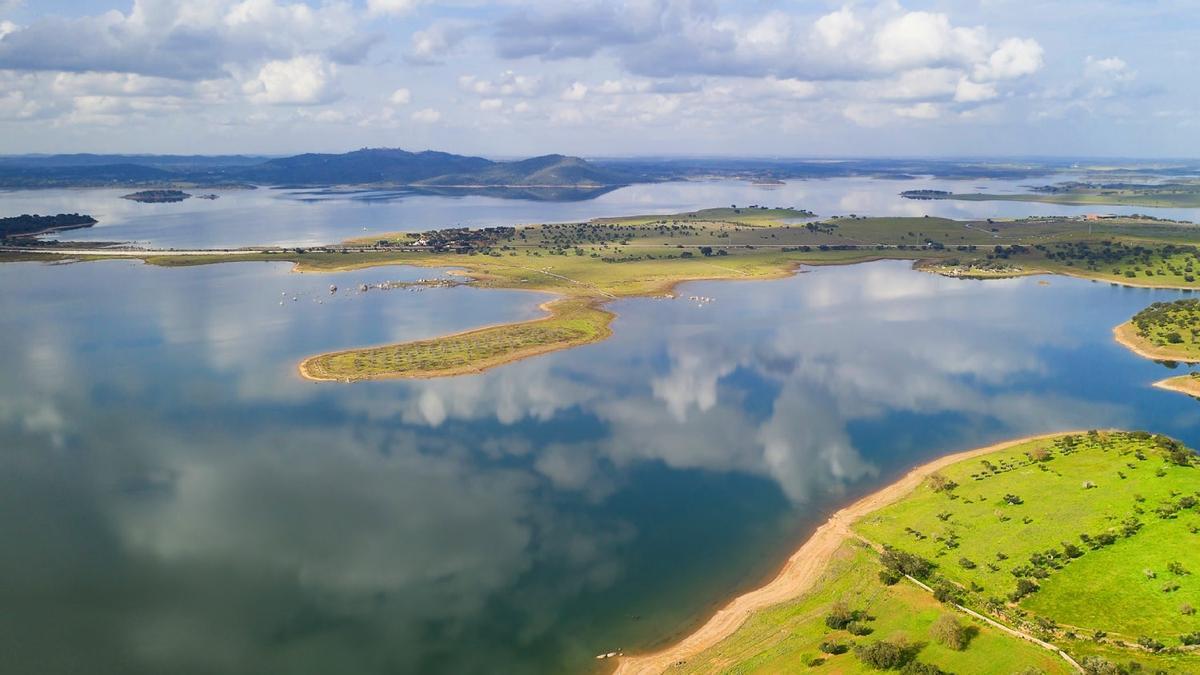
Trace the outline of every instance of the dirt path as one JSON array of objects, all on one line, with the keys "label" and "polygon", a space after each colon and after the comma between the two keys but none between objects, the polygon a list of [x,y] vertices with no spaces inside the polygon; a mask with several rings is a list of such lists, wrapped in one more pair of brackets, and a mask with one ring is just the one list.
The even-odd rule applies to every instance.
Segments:
[{"label": "dirt path", "polygon": [[777,576],[765,585],[736,597],[699,628],[679,642],[665,649],[650,654],[621,657],[615,672],[619,675],[656,674],[713,646],[734,633],[752,613],[799,596],[813,587],[842,543],[853,536],[849,526],[865,515],[898,501],[918,487],[927,476],[943,468],[964,460],[1014,447],[1028,442],[1083,431],[1067,431],[1032,436],[945,456],[916,468],[894,483],[836,512],[789,558]]}]

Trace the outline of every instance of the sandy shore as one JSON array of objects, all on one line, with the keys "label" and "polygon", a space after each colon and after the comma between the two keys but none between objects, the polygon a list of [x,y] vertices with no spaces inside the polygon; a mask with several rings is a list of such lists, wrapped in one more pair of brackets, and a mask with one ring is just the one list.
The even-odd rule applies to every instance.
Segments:
[{"label": "sandy shore", "polygon": [[916,489],[930,474],[958,462],[1003,450],[1029,442],[1084,431],[1064,431],[1048,434],[1036,435],[941,457],[912,470],[899,480],[835,513],[790,557],[776,577],[765,585],[734,598],[698,629],[674,645],[655,653],[621,657],[615,672],[620,675],[661,673],[674,664],[688,659],[730,636],[756,611],[796,598],[813,587],[842,543],[853,536],[850,527],[853,522],[874,511],[898,501]]},{"label": "sandy shore", "polygon": [[1163,361],[1174,361],[1184,363],[1191,363],[1200,362],[1200,358],[1182,355],[1177,353],[1169,347],[1161,347],[1153,344],[1144,339],[1139,335],[1135,326],[1130,321],[1113,328],[1114,339],[1119,343],[1135,353],[1145,358]]},{"label": "sandy shore", "polygon": [[1183,375],[1155,382],[1153,386],[1166,390],[1177,392],[1200,398],[1200,379],[1194,378],[1189,375]]}]

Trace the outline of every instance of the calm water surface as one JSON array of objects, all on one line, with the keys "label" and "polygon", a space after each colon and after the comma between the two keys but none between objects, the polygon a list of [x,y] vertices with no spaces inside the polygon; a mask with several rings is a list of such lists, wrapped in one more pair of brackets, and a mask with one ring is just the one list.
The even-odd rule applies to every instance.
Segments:
[{"label": "calm water surface", "polygon": [[1060,175],[1019,180],[952,180],[934,179],[892,180],[849,178],[791,181],[781,186],[762,186],[743,181],[722,180],[636,185],[619,189],[592,200],[568,202],[548,202],[480,196],[437,196],[364,191],[340,193],[305,190],[224,190],[217,200],[190,199],[177,204],[142,204],[119,198],[128,189],[80,189],[0,191],[0,214],[79,212],[92,214],[101,222],[95,227],[54,235],[71,241],[130,241],[149,246],[175,248],[329,244],[357,236],[394,231],[415,231],[458,226],[487,226],[566,221],[644,213],[672,213],[731,204],[785,206],[810,209],[822,217],[853,214],[921,216],[925,214],[957,218],[1007,217],[1149,212],[1160,217],[1200,221],[1200,209],[1099,206],[1068,206],[1015,202],[914,201],[899,197],[901,190],[936,189],[960,192],[1022,193],[1030,186],[1075,179],[1079,176]]},{"label": "calm water surface", "polygon": [[166,270],[120,261],[69,265],[0,265],[0,348],[6,359],[0,403],[0,673],[552,673],[591,670],[596,652],[638,648],[676,635],[731,594],[763,580],[828,512],[932,456],[1019,435],[1060,429],[1114,426],[1152,429],[1200,446],[1200,402],[1148,386],[1169,372],[1114,345],[1109,329],[1146,304],[1180,295],[1058,278],[980,282],[934,278],[895,261],[817,270],[779,281],[689,284],[681,292],[716,298],[703,308],[685,300],[621,300],[612,340],[471,376],[437,381],[336,384],[304,382],[295,375],[296,360],[319,350],[422,337],[536,313],[542,295],[465,288],[357,293],[357,284],[432,274],[399,268],[329,275],[292,275],[287,265],[260,262]]}]

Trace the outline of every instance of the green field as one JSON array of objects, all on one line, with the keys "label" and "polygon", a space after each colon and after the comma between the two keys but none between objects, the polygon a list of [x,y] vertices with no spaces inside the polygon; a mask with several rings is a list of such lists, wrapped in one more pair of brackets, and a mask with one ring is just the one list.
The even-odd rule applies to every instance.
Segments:
[{"label": "green field", "polygon": [[[954,609],[956,603],[1063,649],[1095,673],[1134,673],[1127,664],[1136,661],[1149,672],[1200,673],[1200,651],[1183,643],[1200,630],[1200,463],[1194,452],[1167,438],[1144,433],[1090,432],[1031,441],[952,465],[926,478],[912,494],[861,518],[851,526],[861,540],[848,542],[814,589],[799,598],[757,613],[732,635],[678,667],[683,672],[871,672],[852,651],[835,657],[820,653],[821,642],[865,644],[880,638],[918,646],[914,659],[957,673],[1073,672],[1065,660],[1047,650],[991,627]],[[948,612],[980,631],[961,652],[949,649],[930,636],[934,619]],[[859,636],[829,628],[825,620],[839,599],[870,616],[868,634]],[[923,580],[931,592],[890,570],[905,571]]]},{"label": "green field", "polygon": [[[878,577],[883,568],[874,552],[861,544],[848,542],[839,550],[817,589],[795,601],[784,603],[755,615],[732,637],[669,672],[686,673],[866,673],[878,671],[863,664],[852,651],[835,655],[821,652],[821,643],[849,646],[876,640],[905,641],[917,647],[914,660],[962,675],[981,673],[1019,673],[1029,669],[1048,674],[1074,672],[1062,658],[1029,642],[1013,638],[988,625],[958,617],[977,632],[963,651],[952,649],[935,641],[930,628],[939,617],[954,613],[917,586],[903,582],[886,587]],[[871,631],[867,636],[855,636],[850,631],[830,629],[824,621],[837,601],[848,600],[850,607],[872,618],[860,622]]]}]

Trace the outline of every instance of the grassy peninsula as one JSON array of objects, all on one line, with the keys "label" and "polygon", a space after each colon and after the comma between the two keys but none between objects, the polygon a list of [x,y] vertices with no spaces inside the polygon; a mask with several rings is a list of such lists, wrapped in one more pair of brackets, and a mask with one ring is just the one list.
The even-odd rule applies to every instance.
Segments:
[{"label": "grassy peninsula", "polygon": [[[890,669],[910,673],[1069,673],[1196,672],[1200,667],[1200,575],[1200,496],[1197,479],[1200,461],[1193,451],[1168,438],[1145,433],[1092,431],[1026,439],[944,458],[913,471],[898,482],[836,514],[790,561],[774,582],[735,600],[695,634],[659,653],[623,660],[617,672],[823,672],[856,673]],[[753,611],[733,611],[757,594],[761,599]],[[791,595],[763,593],[773,587],[793,591]]]},{"label": "grassy peninsula", "polygon": [[[1120,343],[1141,356],[1156,360],[1189,363],[1200,363],[1200,300],[1184,299],[1171,302],[1160,302],[1152,304],[1135,315],[1130,321],[1114,328],[1114,337]],[[1158,387],[1200,397],[1200,372],[1193,371],[1187,374],[1166,379],[1156,383]]]}]

